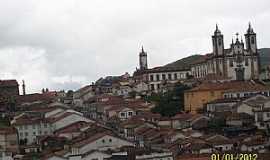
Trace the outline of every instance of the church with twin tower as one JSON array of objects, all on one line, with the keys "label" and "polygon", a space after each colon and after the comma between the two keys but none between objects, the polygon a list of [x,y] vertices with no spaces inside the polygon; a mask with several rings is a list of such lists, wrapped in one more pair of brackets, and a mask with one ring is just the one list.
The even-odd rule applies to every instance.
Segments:
[{"label": "church with twin tower", "polygon": [[205,55],[204,59],[198,62],[193,64],[191,68],[191,73],[194,77],[198,78],[202,78],[209,74],[214,74],[226,78],[233,80],[244,80],[259,79],[259,56],[257,48],[257,43],[256,34],[253,29],[250,23],[245,35],[245,45],[243,39],[239,40],[239,33],[236,34],[236,40],[232,39],[230,46],[230,48],[226,49],[224,47],[224,38],[222,33],[217,25],[213,35],[212,40],[213,52],[209,54]]},{"label": "church with twin tower", "polygon": [[139,54],[139,68],[134,73],[134,78],[137,80],[142,80],[148,83],[150,89],[157,91],[162,88],[164,81],[172,83],[186,79],[192,77],[200,79],[207,79],[232,80],[252,80],[259,79],[259,68],[260,64],[258,51],[257,46],[257,38],[253,28],[252,28],[251,24],[249,24],[245,34],[245,41],[241,38],[239,38],[239,33],[236,34],[236,38],[231,41],[230,47],[225,49],[224,44],[224,37],[217,24],[214,33],[212,36],[212,52],[208,54],[202,55],[201,58],[193,62],[191,62],[190,66],[180,68],[174,67],[162,67],[148,68],[147,58],[147,54],[142,47],[141,51]]}]

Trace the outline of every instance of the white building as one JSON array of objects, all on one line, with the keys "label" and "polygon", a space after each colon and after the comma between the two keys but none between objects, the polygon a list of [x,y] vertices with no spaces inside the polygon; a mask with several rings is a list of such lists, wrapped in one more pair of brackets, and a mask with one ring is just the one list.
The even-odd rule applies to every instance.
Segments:
[{"label": "white building", "polygon": [[255,124],[258,128],[259,129],[270,129],[270,108],[263,108],[262,110],[258,111],[254,111],[255,115]]},{"label": "white building", "polygon": [[157,67],[150,69],[148,69],[147,60],[147,53],[142,49],[142,50],[139,55],[140,68],[135,71],[133,76],[136,82],[145,82],[148,86],[148,90],[154,91],[157,92],[163,91],[163,88],[169,83],[175,83],[188,78],[188,77],[191,73],[189,69],[178,68],[168,67]]},{"label": "white building", "polygon": [[191,70],[192,75],[196,78],[202,78],[209,74],[214,74],[229,78],[232,80],[242,80],[259,79],[259,57],[257,49],[257,45],[256,34],[250,24],[249,25],[248,29],[245,35],[245,45],[243,39],[239,40],[238,33],[236,34],[237,36],[236,41],[232,40],[230,48],[226,49],[224,47],[224,43],[223,36],[217,25],[213,37],[212,35],[213,52],[209,54],[205,55],[205,56],[202,60],[197,62],[192,65]]},{"label": "white building", "polygon": [[75,106],[79,106],[79,107],[83,106],[83,102],[88,100],[90,98],[95,96],[96,86],[92,85],[88,85],[86,86],[85,86],[74,92],[73,97],[73,103]]},{"label": "white building", "polygon": [[52,135],[54,131],[65,127],[77,122],[94,122],[91,120],[86,118],[80,113],[73,110],[65,110],[57,108],[56,108],[47,112],[42,115],[37,115],[29,113],[22,114],[14,118],[11,122],[12,126],[13,126],[17,129],[19,137],[19,140],[28,142],[27,143],[27,144],[31,144],[36,142],[37,138],[37,136]]},{"label": "white building", "polygon": [[75,110],[67,110],[65,111],[64,111],[55,115],[48,117],[51,121],[52,123],[53,129],[56,130],[63,128],[71,124],[78,122],[94,122],[94,121],[84,117],[82,113],[74,111]]},{"label": "white building", "polygon": [[251,97],[247,99],[246,99],[240,103],[237,107],[237,113],[246,113],[253,116],[255,115],[255,111],[260,111],[264,108],[270,108],[270,101],[269,97],[268,97],[261,95],[258,95]]},{"label": "white building", "polygon": [[134,144],[133,143],[123,139],[113,136],[109,134],[103,133],[99,133],[97,134],[92,136],[88,138],[76,143],[72,145],[72,149],[71,154],[72,155],[84,154],[93,150],[98,150],[102,151],[119,149],[120,148],[124,146],[134,146]]},{"label": "white building", "polygon": [[31,115],[25,114],[24,114],[19,117],[20,118],[15,119],[11,122],[12,126],[13,126],[17,129],[20,142],[21,141],[25,141],[27,145],[28,144],[31,144],[37,141],[37,136],[50,135],[52,134],[54,129],[53,128],[52,124],[49,120],[45,118],[35,117],[31,117]]}]

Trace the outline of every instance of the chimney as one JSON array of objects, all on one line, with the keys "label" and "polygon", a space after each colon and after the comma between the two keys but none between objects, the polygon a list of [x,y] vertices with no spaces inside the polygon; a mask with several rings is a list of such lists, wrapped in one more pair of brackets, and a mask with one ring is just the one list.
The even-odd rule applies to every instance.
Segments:
[{"label": "chimney", "polygon": [[23,79],[22,82],[23,84],[22,85],[23,95],[26,95],[25,86],[25,81]]}]

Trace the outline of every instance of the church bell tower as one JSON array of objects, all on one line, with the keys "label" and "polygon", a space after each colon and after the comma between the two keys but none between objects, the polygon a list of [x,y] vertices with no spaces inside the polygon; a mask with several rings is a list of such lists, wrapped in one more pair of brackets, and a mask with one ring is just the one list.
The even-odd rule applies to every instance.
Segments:
[{"label": "church bell tower", "polygon": [[226,68],[224,56],[224,41],[223,36],[220,30],[219,29],[217,23],[216,25],[216,30],[214,31],[214,35],[212,36],[213,50],[214,60],[213,62],[215,67],[214,72],[218,75],[222,76],[226,76],[227,75],[226,70]]},{"label": "church bell tower", "polygon": [[253,53],[251,54],[256,54],[257,52],[257,45],[256,34],[253,29],[251,25],[251,23],[249,23],[249,25],[246,35],[245,33],[245,38],[247,50],[251,51]]},{"label": "church bell tower", "polygon": [[223,36],[220,30],[219,31],[218,25],[216,25],[216,29],[213,36],[212,37],[213,48],[213,52],[215,56],[223,56],[224,54],[223,55],[224,51],[224,41]]},{"label": "church bell tower", "polygon": [[147,52],[144,51],[143,47],[143,45],[140,53],[139,56],[140,70],[144,70],[148,69],[147,56]]}]

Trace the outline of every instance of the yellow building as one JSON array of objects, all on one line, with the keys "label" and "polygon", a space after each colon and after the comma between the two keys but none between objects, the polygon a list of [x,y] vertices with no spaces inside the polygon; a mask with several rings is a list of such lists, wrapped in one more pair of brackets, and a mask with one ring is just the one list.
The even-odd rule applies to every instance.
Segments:
[{"label": "yellow building", "polygon": [[205,104],[211,101],[224,98],[234,98],[249,97],[256,94],[263,94],[267,96],[270,96],[270,88],[262,84],[254,82],[255,81],[239,81],[221,82],[215,81],[217,82],[209,82],[209,81],[201,84],[196,87],[189,90],[185,92],[184,97],[185,111],[189,111],[193,113],[194,113],[203,108],[204,104]]}]

